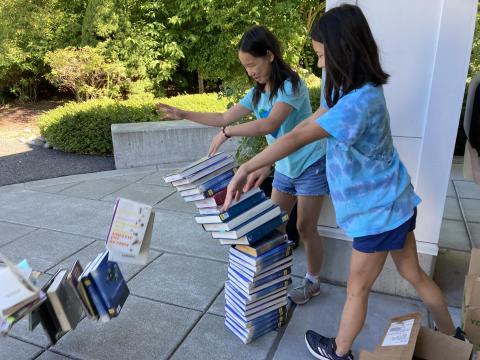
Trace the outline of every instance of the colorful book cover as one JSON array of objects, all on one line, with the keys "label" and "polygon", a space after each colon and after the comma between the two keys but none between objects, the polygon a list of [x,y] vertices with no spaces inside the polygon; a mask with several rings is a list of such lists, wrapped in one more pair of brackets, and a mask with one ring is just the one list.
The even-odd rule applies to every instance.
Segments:
[{"label": "colorful book cover", "polygon": [[138,255],[142,246],[144,240],[146,229],[152,213],[152,207],[141,203],[121,198],[116,201],[114,213],[111,224],[106,243],[107,249],[132,256]]}]

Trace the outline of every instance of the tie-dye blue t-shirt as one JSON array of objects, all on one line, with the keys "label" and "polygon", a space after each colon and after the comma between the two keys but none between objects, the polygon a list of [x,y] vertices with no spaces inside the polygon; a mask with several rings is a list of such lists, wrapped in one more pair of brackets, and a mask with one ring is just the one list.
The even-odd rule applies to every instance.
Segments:
[{"label": "tie-dye blue t-shirt", "polygon": [[[312,114],[308,90],[303,81],[300,82],[298,89],[294,93],[291,81],[285,80],[283,86],[270,102],[270,92],[263,92],[255,109],[252,101],[255,88],[251,88],[244,98],[240,100],[239,104],[254,112],[256,119],[267,118],[276,102],[282,102],[290,105],[293,109],[280,126],[275,132],[266,136],[267,144],[271,144],[284,135],[291,131],[297,125]],[[326,151],[326,145],[325,140],[320,140],[309,144],[292,153],[286,157],[276,162],[275,167],[276,171],[291,178],[296,178],[302,174],[304,170],[324,156]]]},{"label": "tie-dye blue t-shirt", "polygon": [[390,128],[390,121],[382,86],[366,85],[340,98],[330,110],[322,97],[322,104],[328,111],[315,121],[331,135],[327,138],[327,177],[338,223],[350,237],[357,237],[377,234],[394,229],[402,224],[412,216],[414,207],[422,201],[414,192],[410,177],[394,146]]}]

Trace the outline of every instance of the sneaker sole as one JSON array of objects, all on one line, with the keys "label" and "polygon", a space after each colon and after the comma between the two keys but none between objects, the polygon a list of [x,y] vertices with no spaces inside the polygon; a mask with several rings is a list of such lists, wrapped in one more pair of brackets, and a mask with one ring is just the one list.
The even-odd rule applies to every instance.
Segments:
[{"label": "sneaker sole", "polygon": [[289,294],[288,297],[291,301],[297,305],[303,305],[310,301],[313,297],[317,296],[321,293],[320,289],[318,292],[312,294],[311,297],[302,302],[297,302],[293,300],[290,296]]},{"label": "sneaker sole", "polygon": [[325,357],[319,354],[312,349],[307,340],[306,335],[305,336],[305,342],[310,353],[316,358],[322,360],[332,360],[330,359]]}]

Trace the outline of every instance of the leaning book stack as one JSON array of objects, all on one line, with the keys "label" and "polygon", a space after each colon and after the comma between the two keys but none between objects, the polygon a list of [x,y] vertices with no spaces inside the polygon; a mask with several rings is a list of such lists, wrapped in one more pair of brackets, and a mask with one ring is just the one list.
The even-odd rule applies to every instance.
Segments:
[{"label": "leaning book stack", "polygon": [[186,202],[194,202],[198,212],[194,220],[223,245],[230,245],[228,279],[225,286],[226,302],[226,326],[246,344],[256,338],[285,324],[287,313],[287,288],[291,281],[290,277],[292,244],[286,236],[275,229],[288,222],[288,215],[276,205],[258,188],[254,188],[243,194],[225,212],[223,208],[228,184],[234,175],[237,167],[232,155],[221,153],[203,158],[165,177],[164,180],[174,186]]}]

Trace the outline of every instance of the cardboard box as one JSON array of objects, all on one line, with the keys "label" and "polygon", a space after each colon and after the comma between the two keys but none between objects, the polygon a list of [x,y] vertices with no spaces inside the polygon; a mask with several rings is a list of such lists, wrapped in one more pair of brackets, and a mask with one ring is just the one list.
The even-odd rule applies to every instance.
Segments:
[{"label": "cardboard box", "polygon": [[463,304],[462,309],[462,319],[463,329],[465,332],[469,341],[478,346],[480,345],[480,249],[472,249],[468,274],[465,279]]},{"label": "cardboard box", "polygon": [[434,330],[427,328],[421,326],[421,313],[412,313],[406,315],[390,319],[387,329],[383,337],[381,342],[373,352],[362,351],[360,354],[360,360],[410,360],[414,359],[431,360],[468,360],[471,356],[473,345],[459,340]]}]

